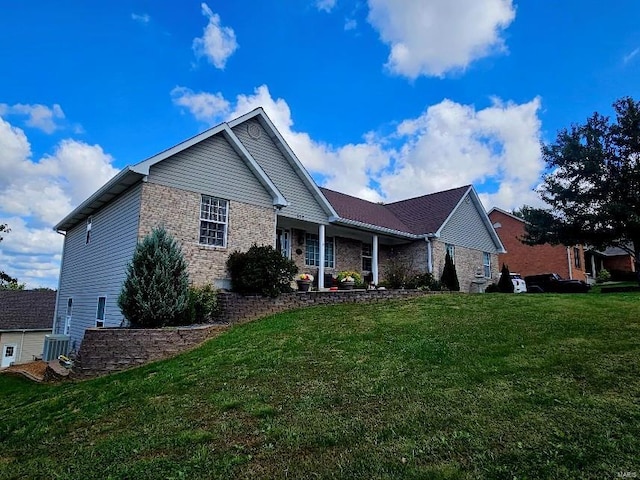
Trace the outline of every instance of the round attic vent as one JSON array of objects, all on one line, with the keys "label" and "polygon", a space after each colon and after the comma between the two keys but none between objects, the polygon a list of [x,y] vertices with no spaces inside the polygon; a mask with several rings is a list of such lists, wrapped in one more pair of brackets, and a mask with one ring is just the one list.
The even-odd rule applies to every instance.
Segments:
[{"label": "round attic vent", "polygon": [[247,131],[249,136],[254,139],[259,139],[261,135],[261,131],[260,126],[254,123],[250,123],[247,127]]}]

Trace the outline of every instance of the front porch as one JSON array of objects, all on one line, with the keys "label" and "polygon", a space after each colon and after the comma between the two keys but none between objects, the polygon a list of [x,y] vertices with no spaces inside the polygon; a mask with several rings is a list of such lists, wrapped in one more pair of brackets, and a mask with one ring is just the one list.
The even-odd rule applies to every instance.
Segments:
[{"label": "front porch", "polygon": [[[301,273],[313,274],[319,290],[326,290],[330,287],[329,280],[342,271],[354,271],[360,273],[365,283],[377,285],[384,280],[390,260],[399,256],[407,260],[416,271],[431,272],[430,251],[430,242],[375,232],[332,224],[325,225],[278,216],[276,224],[276,247],[284,256],[293,260]],[[321,257],[320,252],[325,252]]]}]

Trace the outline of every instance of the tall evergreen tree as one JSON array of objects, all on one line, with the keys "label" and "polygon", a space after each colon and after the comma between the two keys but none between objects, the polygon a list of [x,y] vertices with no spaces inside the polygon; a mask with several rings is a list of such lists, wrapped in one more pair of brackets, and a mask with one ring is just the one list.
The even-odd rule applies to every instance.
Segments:
[{"label": "tall evergreen tree", "polygon": [[188,277],[187,266],[179,245],[163,227],[157,227],[137,245],[132,260],[127,269],[127,276],[118,299],[118,305],[132,326],[149,328],[179,324],[185,321],[189,304]]},{"label": "tall evergreen tree", "polygon": [[447,252],[445,258],[445,263],[443,271],[441,278],[441,282],[444,287],[451,291],[459,291],[460,289],[457,273],[449,252]]},{"label": "tall evergreen tree", "polygon": [[498,290],[503,293],[514,293],[514,287],[513,283],[511,279],[510,272],[507,266],[503,262],[500,279],[498,283]]}]

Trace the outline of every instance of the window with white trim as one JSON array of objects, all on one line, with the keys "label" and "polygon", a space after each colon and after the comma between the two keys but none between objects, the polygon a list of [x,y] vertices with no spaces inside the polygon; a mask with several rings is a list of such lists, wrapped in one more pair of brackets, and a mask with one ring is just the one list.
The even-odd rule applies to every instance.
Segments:
[{"label": "window with white trim", "polygon": [[487,252],[483,252],[483,259],[484,277],[486,278],[490,278],[492,277],[491,272],[491,254]]},{"label": "window with white trim", "polygon": [[364,243],[362,245],[362,270],[368,272],[372,271],[372,244]]},{"label": "window with white trim", "polygon": [[578,247],[574,247],[574,262],[575,268],[581,269],[581,261],[580,250]]},{"label": "window with white trim", "polygon": [[106,297],[101,295],[98,299],[97,309],[96,316],[96,327],[104,327],[105,316],[106,302]]},{"label": "window with white trim", "polygon": [[226,247],[227,239],[228,213],[228,201],[226,200],[206,195],[202,195],[201,199],[200,218],[200,226],[199,243],[205,245],[221,247]]},{"label": "window with white trim", "polygon": [[[319,241],[318,235],[307,233],[305,239],[305,266],[320,266]],[[333,237],[326,237],[325,240],[324,264],[325,268],[334,268],[335,262],[334,255],[335,249]]]},{"label": "window with white trim", "polygon": [[449,255],[453,264],[455,264],[455,246],[451,244],[445,244],[446,248],[446,253],[449,253]]},{"label": "window with white trim", "polygon": [[91,237],[92,221],[92,216],[90,216],[87,218],[86,229],[86,244],[89,244],[90,242]]}]

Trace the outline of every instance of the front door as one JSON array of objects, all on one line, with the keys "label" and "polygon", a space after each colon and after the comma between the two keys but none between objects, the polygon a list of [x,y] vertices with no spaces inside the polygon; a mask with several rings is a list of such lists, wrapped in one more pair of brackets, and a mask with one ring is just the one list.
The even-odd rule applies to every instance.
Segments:
[{"label": "front door", "polygon": [[0,367],[3,368],[8,367],[17,360],[17,344],[8,344],[3,346],[2,353],[2,359]]}]

